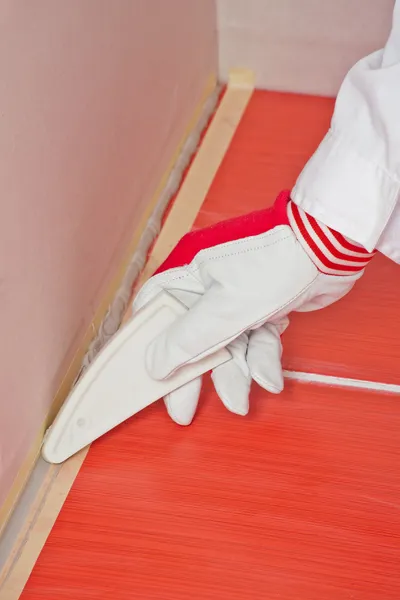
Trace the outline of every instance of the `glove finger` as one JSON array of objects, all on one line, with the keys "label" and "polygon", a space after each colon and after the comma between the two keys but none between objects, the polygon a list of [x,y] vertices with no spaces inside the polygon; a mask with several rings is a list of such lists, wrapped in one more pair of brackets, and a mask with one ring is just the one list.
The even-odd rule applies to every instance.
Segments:
[{"label": "glove finger", "polygon": [[197,409],[202,383],[202,378],[198,377],[165,396],[164,401],[168,414],[174,422],[180,425],[185,426],[189,425],[192,421]]},{"label": "glove finger", "polygon": [[282,346],[279,333],[280,327],[276,325],[267,324],[251,332],[249,342],[247,354],[247,362],[252,377],[261,387],[270,392],[276,394],[280,393],[284,387],[284,381],[281,362],[282,350]]},{"label": "glove finger", "polygon": [[246,356],[248,341],[248,334],[243,334],[228,346],[232,359],[226,363],[214,369],[212,373],[212,378],[217,394],[226,408],[233,413],[244,416],[249,412],[249,396],[251,384],[251,375],[246,360]]}]

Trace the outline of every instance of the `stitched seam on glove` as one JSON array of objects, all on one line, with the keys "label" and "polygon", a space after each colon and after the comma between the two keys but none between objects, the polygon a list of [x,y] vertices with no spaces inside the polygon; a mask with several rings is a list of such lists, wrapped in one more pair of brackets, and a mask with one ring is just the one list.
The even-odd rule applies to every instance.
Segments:
[{"label": "stitched seam on glove", "polygon": [[[155,285],[160,285],[160,279],[162,279],[162,287],[169,286],[174,282],[180,281],[191,275],[195,276],[203,264],[212,260],[220,260],[246,254],[246,253],[259,251],[282,242],[292,237],[297,242],[296,238],[292,230],[287,226],[279,226],[289,229],[290,233],[286,236],[272,242],[262,244],[236,252],[221,254],[214,256],[208,256],[213,252],[220,249],[220,246],[205,249],[201,251],[198,256],[201,254],[203,260],[197,263],[197,257],[194,260],[191,264],[180,267],[159,273],[153,276],[145,285],[140,293],[143,294],[141,298],[143,303],[150,294]],[[245,243],[249,244],[249,239],[261,239],[272,236],[277,231],[269,231],[258,236],[253,237],[226,243],[221,246],[224,247],[232,247],[241,245]],[[166,277],[166,273],[169,275],[175,273],[175,276],[170,277]],[[318,277],[317,273],[313,281]]]},{"label": "stitched seam on glove", "polygon": [[[200,269],[200,268],[204,263],[246,254],[247,253],[262,250],[271,247],[284,241],[294,236],[292,231],[290,231],[290,235],[288,235],[268,244],[266,243],[252,248],[248,248],[237,252],[221,254],[214,256],[208,256],[215,248],[206,249],[201,251],[190,265],[187,267],[194,272]],[[239,245],[243,243],[248,243],[250,238],[236,242],[232,242],[222,245],[222,247],[232,245]],[[263,234],[260,236],[254,236],[261,238],[271,232],[267,232],[267,234]],[[197,263],[197,257],[201,257],[203,259]],[[196,263],[196,268],[191,266]],[[221,249],[221,246],[217,247]]]}]

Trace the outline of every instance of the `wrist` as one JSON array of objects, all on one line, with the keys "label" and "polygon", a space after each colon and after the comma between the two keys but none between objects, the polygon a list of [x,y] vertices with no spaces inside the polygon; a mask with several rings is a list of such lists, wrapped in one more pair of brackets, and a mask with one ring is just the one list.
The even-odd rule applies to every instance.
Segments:
[{"label": "wrist", "polygon": [[356,274],[364,270],[377,251],[369,252],[360,245],[347,238],[338,232],[328,227],[304,211],[290,199],[287,206],[287,213],[290,225],[295,234],[298,241],[320,272],[330,275],[342,276]]}]

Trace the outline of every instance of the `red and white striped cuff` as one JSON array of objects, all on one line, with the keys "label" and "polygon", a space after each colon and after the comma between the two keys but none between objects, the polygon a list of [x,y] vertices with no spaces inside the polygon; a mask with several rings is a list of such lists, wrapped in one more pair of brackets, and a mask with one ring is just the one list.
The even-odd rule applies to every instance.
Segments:
[{"label": "red and white striped cuff", "polygon": [[369,253],[361,246],[319,222],[313,217],[309,215],[290,200],[286,208],[290,224],[298,240],[313,262],[322,273],[333,275],[352,275],[363,270],[374,256],[376,251]]}]

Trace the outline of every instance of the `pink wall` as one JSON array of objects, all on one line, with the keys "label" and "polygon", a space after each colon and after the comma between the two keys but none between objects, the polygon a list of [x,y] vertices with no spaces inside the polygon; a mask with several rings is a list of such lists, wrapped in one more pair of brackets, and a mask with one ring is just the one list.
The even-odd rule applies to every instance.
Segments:
[{"label": "pink wall", "polygon": [[0,362],[0,505],[5,496],[51,404],[66,363],[85,327],[90,323],[107,279],[112,274],[140,217],[180,139],[209,76],[216,68],[216,30],[213,0],[58,0],[0,0]]},{"label": "pink wall", "polygon": [[239,66],[255,70],[257,87],[279,90],[328,95],[335,95],[346,72],[357,60],[385,43],[390,27],[394,0],[217,0],[219,44],[219,63],[221,79],[226,80],[230,68]]}]

